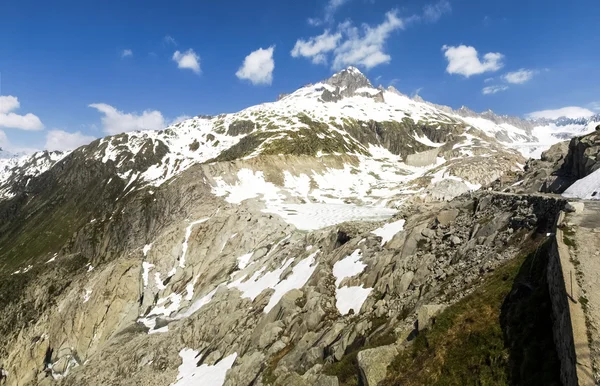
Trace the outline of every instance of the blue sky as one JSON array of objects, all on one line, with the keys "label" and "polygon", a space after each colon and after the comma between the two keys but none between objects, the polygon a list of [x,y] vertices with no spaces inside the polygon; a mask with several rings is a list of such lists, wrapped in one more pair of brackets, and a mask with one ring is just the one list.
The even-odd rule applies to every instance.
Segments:
[{"label": "blue sky", "polygon": [[324,79],[343,66],[356,65],[376,84],[393,85],[409,96],[418,92],[424,99],[456,108],[465,105],[477,111],[491,109],[499,113],[522,116],[535,111],[577,106],[586,114],[600,108],[600,60],[598,23],[599,1],[520,0],[486,1],[476,0],[388,1],[384,0],[232,1],[113,1],[65,0],[58,2],[23,0],[3,0],[0,15],[0,146],[14,150],[45,147],[62,148],[111,133],[134,128],[163,126],[182,116],[234,112],[255,104],[275,100],[278,94],[290,92],[308,83]]}]

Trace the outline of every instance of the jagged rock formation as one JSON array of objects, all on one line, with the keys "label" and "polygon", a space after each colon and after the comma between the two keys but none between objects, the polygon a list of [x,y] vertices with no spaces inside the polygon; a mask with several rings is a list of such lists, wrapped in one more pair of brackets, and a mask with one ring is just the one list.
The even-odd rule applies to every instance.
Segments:
[{"label": "jagged rock formation", "polygon": [[540,192],[561,194],[576,182],[600,169],[600,131],[596,130],[590,134],[574,138],[569,141],[561,142],[553,146],[548,150],[543,152],[540,160],[529,160],[525,167],[524,173],[520,173],[514,176],[511,186],[505,187],[508,191],[523,192]]},{"label": "jagged rock formation", "polygon": [[[335,364],[345,363],[352,352],[388,346],[386,358],[403,349],[423,306],[452,304],[473,290],[482,276],[518,254],[536,230],[541,232],[563,204],[550,198],[473,193],[503,175],[518,171],[526,159],[514,149],[524,141],[535,141],[531,133],[497,117],[467,117],[405,96],[392,89],[375,89],[359,71],[351,67],[325,81],[299,89],[275,102],[253,107],[234,114],[193,118],[159,131],[134,132],[103,138],[69,153],[42,153],[5,162],[0,174],[0,305],[5,312],[0,315],[0,360],[12,375],[8,385],[46,384],[83,385],[122,384],[175,385],[211,375],[229,386],[345,384]],[[360,356],[363,380],[380,379],[384,370],[370,368],[368,351]],[[428,162],[417,166],[409,160],[425,154]]]}]

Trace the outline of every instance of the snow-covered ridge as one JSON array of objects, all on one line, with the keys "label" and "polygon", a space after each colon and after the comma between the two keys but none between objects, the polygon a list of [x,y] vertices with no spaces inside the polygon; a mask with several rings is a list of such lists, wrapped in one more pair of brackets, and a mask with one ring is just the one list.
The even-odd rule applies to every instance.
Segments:
[{"label": "snow-covered ridge", "polygon": [[30,155],[10,156],[6,158],[0,158],[0,200],[9,198],[14,195],[9,186],[13,179],[20,178],[25,178],[29,179],[37,176],[48,170],[58,162],[68,155],[68,153],[62,152],[53,152],[41,151]]},{"label": "snow-covered ridge", "polygon": [[[401,122],[408,119],[416,123],[431,126],[451,125],[472,128],[486,137],[490,137],[503,146],[520,151],[524,156],[536,156],[553,144],[570,136],[583,134],[593,129],[597,123],[594,119],[563,122],[545,122],[541,125],[511,117],[497,116],[490,111],[478,115],[465,107],[455,111],[446,106],[440,106],[401,94],[392,87],[386,89],[373,87],[366,77],[356,68],[350,67],[324,81],[303,87],[277,101],[253,106],[236,113],[210,117],[195,117],[170,126],[166,130],[134,132],[104,138],[87,147],[77,149],[89,157],[105,163],[111,162],[118,168],[118,176],[127,183],[126,191],[145,186],[159,186],[194,165],[215,159],[250,135],[265,133],[258,147],[242,157],[251,158],[260,155],[264,148],[275,141],[288,139],[308,127],[300,117],[304,116],[327,127],[327,132],[317,134],[323,140],[334,138],[338,142],[341,137],[349,149],[360,149],[369,155],[370,148],[341,128],[350,120],[357,122]],[[6,183],[14,174],[38,176],[67,154],[61,153],[37,153],[29,157],[0,159],[0,199],[12,197]],[[415,132],[413,140],[432,149],[444,145]],[[132,161],[142,154],[151,160],[140,168],[131,167]],[[465,157],[472,156],[467,138],[461,154]],[[247,125],[243,130],[230,131],[232,124],[241,122]],[[324,96],[326,92],[337,95],[328,102]],[[26,170],[17,170],[27,164]]]}]

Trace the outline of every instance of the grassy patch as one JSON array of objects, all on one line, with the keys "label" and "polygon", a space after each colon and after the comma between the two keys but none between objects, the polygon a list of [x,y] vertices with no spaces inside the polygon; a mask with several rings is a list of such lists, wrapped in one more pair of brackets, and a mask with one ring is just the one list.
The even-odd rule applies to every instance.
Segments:
[{"label": "grassy patch", "polygon": [[383,384],[387,386],[398,385],[559,385],[559,364],[552,341],[551,306],[545,278],[545,270],[547,259],[547,248],[543,247],[536,255],[535,250],[527,255],[509,261],[490,275],[473,293],[445,310],[437,319],[433,327],[419,334],[411,347],[401,353],[388,368],[388,377]]},{"label": "grassy patch", "polygon": [[277,377],[274,375],[274,371],[276,368],[280,360],[286,355],[294,348],[294,344],[290,344],[284,348],[276,354],[271,357],[268,361],[267,366],[263,373],[263,378],[262,380],[264,384],[269,385],[273,385],[275,382]]},{"label": "grassy patch", "polygon": [[371,320],[370,334],[372,334],[368,341],[363,337],[359,338],[351,345],[347,348],[345,354],[340,361],[326,365],[322,372],[327,375],[336,376],[339,382],[339,386],[356,386],[360,385],[359,380],[359,368],[357,358],[358,352],[368,349],[388,345],[395,343],[397,337],[392,329],[384,330],[373,334],[373,333],[386,323],[388,319],[384,317],[376,317]]}]

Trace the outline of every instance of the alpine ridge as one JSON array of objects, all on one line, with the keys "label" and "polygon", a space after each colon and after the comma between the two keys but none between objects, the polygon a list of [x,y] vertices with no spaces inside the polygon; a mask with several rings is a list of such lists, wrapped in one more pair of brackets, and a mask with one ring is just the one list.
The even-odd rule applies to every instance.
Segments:
[{"label": "alpine ridge", "polygon": [[[394,376],[385,370],[441,312],[466,298],[506,263],[530,253],[565,203],[554,197],[519,195],[518,183],[528,189],[545,183],[530,173],[530,158],[564,139],[594,131],[599,117],[582,120],[532,121],[462,108],[455,110],[404,95],[392,87],[374,87],[358,69],[350,67],[323,81],[305,86],[272,102],[253,106],[236,113],[191,118],[158,131],[136,131],[105,137],[68,152],[41,151],[31,155],[0,158],[0,331],[0,362],[9,372],[8,385],[165,385],[250,386],[283,385],[375,385]],[[486,191],[504,178],[521,177],[511,194]]]}]

